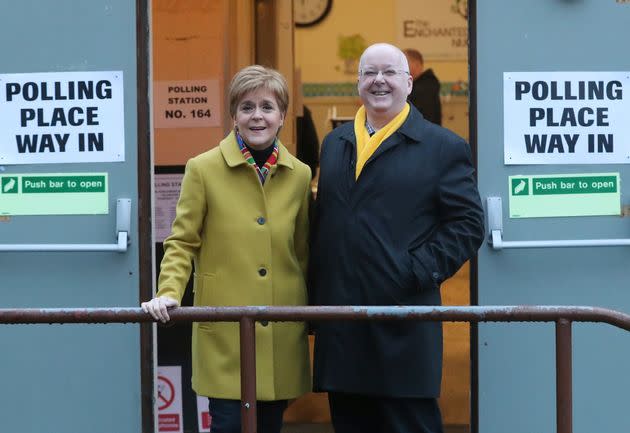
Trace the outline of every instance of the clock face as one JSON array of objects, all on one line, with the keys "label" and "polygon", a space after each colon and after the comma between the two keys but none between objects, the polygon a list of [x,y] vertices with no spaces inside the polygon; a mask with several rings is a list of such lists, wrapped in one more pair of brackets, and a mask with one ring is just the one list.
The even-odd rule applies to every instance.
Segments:
[{"label": "clock face", "polygon": [[332,0],[294,0],[294,19],[296,27],[305,27],[315,25],[324,19],[328,14],[332,6]]}]

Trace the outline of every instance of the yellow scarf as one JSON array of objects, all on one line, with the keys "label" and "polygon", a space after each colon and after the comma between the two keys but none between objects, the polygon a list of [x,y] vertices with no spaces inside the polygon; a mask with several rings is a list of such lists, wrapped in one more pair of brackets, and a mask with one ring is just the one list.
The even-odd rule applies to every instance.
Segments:
[{"label": "yellow scarf", "polygon": [[365,107],[361,106],[357,112],[354,122],[354,127],[356,139],[357,153],[357,160],[355,174],[355,180],[358,178],[366,162],[370,158],[380,145],[384,141],[398,129],[407,117],[411,107],[406,102],[405,106],[398,115],[382,128],[376,132],[370,137],[369,133],[365,125],[366,121],[366,116]]}]

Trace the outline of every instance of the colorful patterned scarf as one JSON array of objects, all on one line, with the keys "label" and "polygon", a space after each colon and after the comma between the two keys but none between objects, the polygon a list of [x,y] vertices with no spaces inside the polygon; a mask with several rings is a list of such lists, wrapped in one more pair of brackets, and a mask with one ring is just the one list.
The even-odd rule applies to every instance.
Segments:
[{"label": "colorful patterned scarf", "polygon": [[255,160],[246,146],[244,141],[238,132],[236,131],[235,135],[236,135],[237,142],[240,150],[248,164],[253,167],[256,171],[263,186],[270,171],[271,167],[277,163],[278,155],[279,152],[277,142],[277,138],[274,142],[273,146],[273,150],[271,154],[261,169],[256,163]]}]

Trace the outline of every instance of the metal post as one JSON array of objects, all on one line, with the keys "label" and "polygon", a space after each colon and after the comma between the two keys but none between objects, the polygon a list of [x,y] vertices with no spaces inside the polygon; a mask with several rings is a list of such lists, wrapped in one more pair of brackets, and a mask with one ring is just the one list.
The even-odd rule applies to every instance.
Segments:
[{"label": "metal post", "polygon": [[257,433],[256,404],[256,370],[255,347],[255,322],[249,317],[245,316],[240,319],[240,339],[241,373],[241,433]]},{"label": "metal post", "polygon": [[572,328],[572,324],[570,320],[559,318],[556,323],[556,394],[557,426],[557,433],[572,433]]}]

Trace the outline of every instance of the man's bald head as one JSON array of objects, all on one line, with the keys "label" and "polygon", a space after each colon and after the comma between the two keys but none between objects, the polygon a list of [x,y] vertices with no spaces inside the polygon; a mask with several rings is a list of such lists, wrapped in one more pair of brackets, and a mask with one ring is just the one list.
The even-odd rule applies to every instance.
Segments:
[{"label": "man's bald head", "polygon": [[377,43],[367,47],[362,54],[359,63],[359,72],[360,72],[365,62],[364,63],[365,56],[376,53],[391,53],[398,57],[400,64],[404,71],[409,72],[409,67],[406,56],[400,49],[393,45],[386,43]]}]

